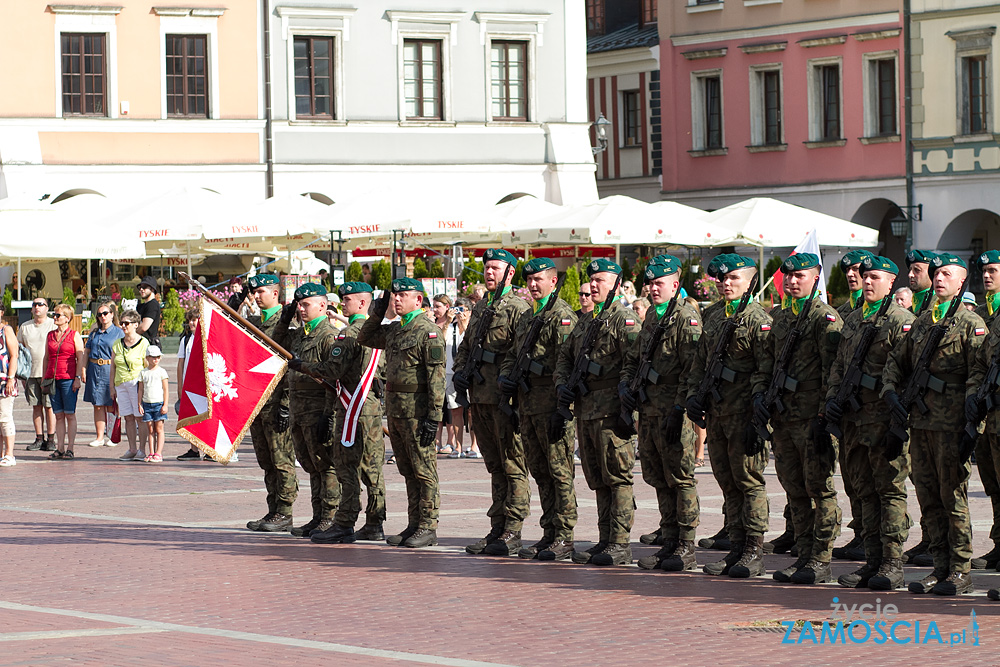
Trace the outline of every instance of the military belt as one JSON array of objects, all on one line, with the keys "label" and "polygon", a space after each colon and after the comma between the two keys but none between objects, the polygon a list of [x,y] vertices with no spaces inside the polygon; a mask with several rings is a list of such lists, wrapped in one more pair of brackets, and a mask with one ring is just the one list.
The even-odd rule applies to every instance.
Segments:
[{"label": "military belt", "polygon": [[929,375],[927,383],[927,388],[942,394],[949,385],[959,385],[964,387],[967,377],[959,374],[942,374],[940,375]]},{"label": "military belt", "polygon": [[652,385],[659,385],[676,384],[680,379],[680,374],[673,374],[665,376],[659,375],[656,371],[651,368],[647,375],[647,381]]},{"label": "military belt", "polygon": [[496,363],[497,357],[498,356],[496,353],[485,350],[483,350],[482,355],[482,363],[492,364]]},{"label": "military belt", "polygon": [[616,388],[619,383],[620,379],[617,375],[616,377],[587,382],[587,386],[590,391],[612,388]]},{"label": "military belt", "polygon": [[746,372],[736,371],[725,366],[723,366],[720,374],[720,378],[725,381],[731,383],[736,383],[740,380],[749,378],[752,373],[748,371]]},{"label": "military belt", "polygon": [[423,383],[411,384],[394,383],[390,382],[386,384],[386,390],[389,392],[404,393],[417,393],[426,391],[427,385]]},{"label": "military belt", "polygon": [[552,374],[545,375],[532,377],[529,380],[532,386],[549,385],[553,384],[554,379]]},{"label": "military belt", "polygon": [[822,387],[822,382],[817,379],[800,382],[790,377],[785,378],[784,388],[789,391],[794,393],[818,390]]}]

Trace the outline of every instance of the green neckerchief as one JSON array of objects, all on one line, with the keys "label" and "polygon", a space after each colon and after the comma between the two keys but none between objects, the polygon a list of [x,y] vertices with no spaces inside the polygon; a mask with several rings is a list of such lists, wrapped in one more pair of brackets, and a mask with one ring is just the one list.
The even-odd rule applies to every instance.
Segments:
[{"label": "green neckerchief", "polygon": [[914,293],[912,297],[912,312],[916,313],[921,310],[925,300],[931,297],[931,289],[929,288]]},{"label": "green neckerchief", "polygon": [[657,319],[661,319],[664,315],[669,305],[670,301],[669,300],[661,304],[656,305],[655,308]]},{"label": "green neckerchief", "polygon": [[542,310],[546,305],[550,299],[554,295],[551,293],[535,301],[533,313],[536,314]]},{"label": "green neckerchief", "polygon": [[862,302],[862,319],[868,319],[870,315],[878,312],[886,298],[891,298],[891,295],[879,301],[872,303],[867,302],[866,300]]},{"label": "green neckerchief", "polygon": [[306,335],[309,335],[313,329],[320,324],[321,321],[327,319],[327,316],[324,314],[312,320],[304,325],[304,330]]},{"label": "green neckerchief", "polygon": [[367,319],[367,315],[360,313],[349,316],[349,324],[353,324],[356,321],[360,319]]},{"label": "green neckerchief", "polygon": [[603,309],[604,305],[603,301],[596,303],[593,312],[593,317],[596,319],[600,314]]},{"label": "green neckerchief", "polygon": [[859,289],[849,295],[849,299],[852,310],[853,309],[857,308],[859,302],[862,298],[863,289]]},{"label": "green neckerchief", "polygon": [[726,301],[725,308],[725,314],[727,318],[731,317],[735,314],[739,307],[742,297],[740,297],[730,301]]},{"label": "green neckerchief", "polygon": [[283,308],[280,304],[272,308],[262,309],[263,320],[261,321],[266,322]]},{"label": "green neckerchief", "polygon": [[945,316],[945,315],[951,302],[951,300],[943,302],[939,301],[933,305],[931,312],[932,320],[935,324]]},{"label": "green neckerchief", "polygon": [[988,314],[992,316],[998,310],[1000,310],[1000,292],[985,295],[985,298]]},{"label": "green neckerchief", "polygon": [[409,323],[417,317],[424,312],[422,308],[418,308],[406,314],[401,316],[401,327],[405,327]]},{"label": "green neckerchief", "polygon": [[[513,286],[509,285],[502,290],[501,294],[501,298],[507,295],[511,290]],[[493,297],[493,292],[489,292],[487,298],[487,304],[492,303]]]},{"label": "green neckerchief", "polygon": [[793,314],[798,315],[801,311],[805,303],[810,297],[793,298],[787,295],[782,298],[782,302],[781,306],[783,311],[784,310],[791,307]]}]

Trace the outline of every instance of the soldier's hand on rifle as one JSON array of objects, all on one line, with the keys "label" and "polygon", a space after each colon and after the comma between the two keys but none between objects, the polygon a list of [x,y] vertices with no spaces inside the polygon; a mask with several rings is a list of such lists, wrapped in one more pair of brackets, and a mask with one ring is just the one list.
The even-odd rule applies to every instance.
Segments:
[{"label": "soldier's hand on rifle", "polygon": [[689,418],[694,422],[698,422],[704,419],[706,413],[705,408],[697,398],[693,396],[686,401],[686,411]]},{"label": "soldier's hand on rifle", "polygon": [[975,449],[977,438],[970,438],[967,433],[963,432],[960,444],[960,450],[959,454],[960,458],[960,464],[963,465],[970,460]]},{"label": "soldier's hand on rifle", "polygon": [[315,426],[315,435],[320,443],[326,443],[330,438],[334,428],[335,422],[335,415],[332,414],[327,416],[320,416],[320,417]]},{"label": "soldier's hand on rifle", "polygon": [[287,361],[288,368],[294,371],[301,372],[304,364],[303,360],[297,357],[293,357]]},{"label": "soldier's hand on rifle", "polygon": [[665,435],[667,444],[680,444],[683,425],[684,409],[681,405],[674,405],[667,417],[665,428]]},{"label": "soldier's hand on rifle", "polygon": [[289,409],[287,405],[279,405],[276,412],[274,427],[275,432],[279,433],[283,433],[289,428]]},{"label": "soldier's hand on rifle", "polygon": [[635,396],[629,391],[628,381],[621,381],[618,386],[618,395],[623,406],[630,412],[636,410],[638,403]]},{"label": "soldier's hand on rifle", "polygon": [[983,410],[983,406],[976,395],[969,395],[965,401],[965,416],[968,423],[979,424],[985,416],[985,411]]},{"label": "soldier's hand on rifle", "polygon": [[498,378],[498,385],[501,392],[504,396],[513,397],[516,393],[519,385],[504,375],[500,375]]},{"label": "soldier's hand on rifle", "polygon": [[453,378],[453,383],[456,389],[460,391],[468,391],[471,387],[471,382],[464,374],[459,372],[455,372]]},{"label": "soldier's hand on rifle", "polygon": [[555,443],[563,437],[566,427],[566,422],[562,419],[558,413],[552,413],[549,418],[547,432],[550,443]]},{"label": "soldier's hand on rifle", "polygon": [[833,451],[832,437],[826,430],[826,419],[823,415],[814,419],[810,423],[809,434],[817,453],[824,456]]},{"label": "soldier's hand on rifle", "polygon": [[428,418],[424,418],[419,423],[417,432],[419,445],[426,448],[434,445],[438,429],[438,422]]},{"label": "soldier's hand on rifle", "polygon": [[770,413],[764,402],[764,395],[761,393],[754,394],[752,399],[753,403],[753,413],[758,422],[762,424],[767,424],[770,419]]},{"label": "soldier's hand on rifle", "polygon": [[761,440],[756,430],[752,424],[747,424],[744,433],[744,445],[745,455],[749,457],[755,457],[764,451],[764,441]]},{"label": "soldier's hand on rifle", "polygon": [[908,412],[902,403],[898,394],[891,390],[884,395],[884,400],[889,409],[892,418],[899,424],[905,424],[908,419]]},{"label": "soldier's hand on rifle", "polygon": [[557,396],[557,407],[567,410],[574,400],[574,393],[564,385],[560,385],[556,388]]},{"label": "soldier's hand on rifle", "polygon": [[897,438],[890,430],[885,437],[885,459],[890,462],[902,455],[905,442]]},{"label": "soldier's hand on rifle", "polygon": [[838,424],[843,416],[843,408],[834,400],[829,400],[825,406],[825,414],[828,420]]}]

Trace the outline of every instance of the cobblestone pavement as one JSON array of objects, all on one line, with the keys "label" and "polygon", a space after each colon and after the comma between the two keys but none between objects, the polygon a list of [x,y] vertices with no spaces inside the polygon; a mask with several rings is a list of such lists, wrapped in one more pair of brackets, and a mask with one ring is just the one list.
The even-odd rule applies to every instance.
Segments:
[{"label": "cobblestone pavement", "polygon": [[[481,460],[438,460],[443,492],[439,547],[413,551],[380,544],[320,546],[287,534],[249,533],[243,524],[265,513],[263,485],[248,442],[242,447],[241,460],[227,467],[210,462],[176,462],[187,444],[171,433],[162,465],[116,461],[123,449],[77,445],[75,461],[48,461],[43,453],[23,451],[32,438],[28,407],[18,402],[17,467],[0,469],[0,564],[0,665],[153,665],[290,664],[383,665],[395,664],[488,665],[589,664],[840,665],[862,657],[877,664],[999,664],[1000,604],[987,601],[984,590],[1000,586],[1000,573],[974,572],[977,594],[958,598],[849,591],[834,584],[812,587],[783,585],[766,578],[738,582],[695,573],[644,572],[636,567],[607,568],[466,555],[462,548],[488,531],[489,480]],[[816,623],[815,640],[798,630],[787,637],[779,621],[830,619],[832,599],[849,607],[867,603],[897,606],[897,643],[856,625],[849,640],[831,645]],[[712,535],[721,525],[721,494],[708,467],[697,470],[703,515],[699,536]],[[977,555],[988,549],[989,503],[974,472],[971,491]],[[405,489],[393,466],[386,466],[389,515],[387,533],[405,526]],[[637,517],[633,537],[656,527],[656,504],[652,490],[642,483],[636,466]],[[578,470],[577,485],[581,508],[578,541],[596,540],[595,501]],[[768,469],[773,536],[780,532],[783,498],[772,468]],[[90,406],[80,402],[81,444],[94,439]],[[524,536],[529,544],[539,538],[537,497]],[[307,518],[308,480],[300,473],[299,523]],[[789,556],[767,556],[768,572],[790,563]],[[836,576],[857,568],[856,562],[836,561]],[[969,620],[975,610],[980,646],[974,646]],[[699,550],[699,563],[719,559],[721,553]],[[925,568],[907,568],[907,581],[925,576]],[[656,549],[635,543],[635,559]],[[919,621],[920,643],[912,641]]]}]

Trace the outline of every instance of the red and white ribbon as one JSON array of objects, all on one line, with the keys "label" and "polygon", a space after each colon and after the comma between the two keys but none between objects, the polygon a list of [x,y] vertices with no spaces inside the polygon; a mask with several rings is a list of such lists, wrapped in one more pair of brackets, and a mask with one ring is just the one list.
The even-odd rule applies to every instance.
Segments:
[{"label": "red and white ribbon", "polygon": [[338,380],[338,393],[341,403],[347,412],[342,435],[342,445],[346,447],[353,446],[356,436],[357,426],[364,403],[375,377],[382,350],[374,349],[369,362],[353,395],[344,388]]}]

